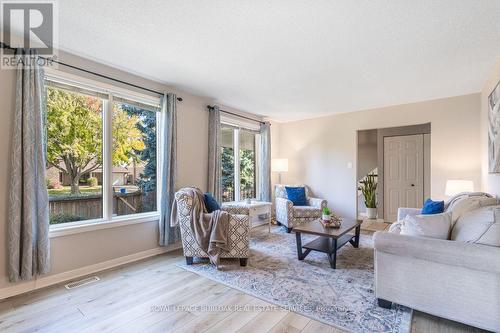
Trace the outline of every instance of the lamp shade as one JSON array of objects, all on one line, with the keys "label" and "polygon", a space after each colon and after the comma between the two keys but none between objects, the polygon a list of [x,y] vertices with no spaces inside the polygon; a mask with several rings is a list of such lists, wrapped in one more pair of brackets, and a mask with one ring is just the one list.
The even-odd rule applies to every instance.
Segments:
[{"label": "lamp shade", "polygon": [[452,196],[458,194],[462,192],[472,192],[473,190],[473,181],[469,180],[447,180],[446,185],[445,191],[445,195],[450,196]]},{"label": "lamp shade", "polygon": [[285,159],[282,158],[278,159],[272,159],[271,164],[271,170],[274,172],[288,172],[288,159]]}]

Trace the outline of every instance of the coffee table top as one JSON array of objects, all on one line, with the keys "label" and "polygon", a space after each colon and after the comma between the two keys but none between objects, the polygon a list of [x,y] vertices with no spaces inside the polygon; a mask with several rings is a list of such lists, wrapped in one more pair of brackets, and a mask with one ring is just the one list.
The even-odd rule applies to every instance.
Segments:
[{"label": "coffee table top", "polygon": [[294,227],[292,231],[299,233],[303,233],[334,238],[338,238],[362,224],[361,220],[348,219],[344,218],[342,220],[341,227],[339,228],[324,227],[319,219]]}]

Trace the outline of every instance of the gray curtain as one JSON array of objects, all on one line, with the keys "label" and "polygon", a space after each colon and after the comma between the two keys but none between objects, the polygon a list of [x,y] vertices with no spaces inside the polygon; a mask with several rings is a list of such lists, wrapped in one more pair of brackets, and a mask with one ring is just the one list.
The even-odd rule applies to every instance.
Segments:
[{"label": "gray curtain", "polygon": [[271,142],[270,123],[266,122],[261,124],[260,128],[261,140],[260,139],[261,162],[259,166],[260,168],[260,200],[263,201],[271,202],[272,191],[271,186]]},{"label": "gray curtain", "polygon": [[29,280],[40,274],[48,273],[50,266],[48,195],[45,182],[46,150],[45,135],[44,131],[45,117],[43,69],[38,66],[35,61],[31,62],[30,59],[36,59],[37,55],[35,51],[30,50],[27,54],[17,55],[18,59],[16,93],[16,101],[14,113],[13,132],[11,151],[11,160],[7,241],[8,247],[8,273],[10,281]]},{"label": "gray curtain", "polygon": [[161,168],[161,201],[159,227],[159,232],[160,236],[159,243],[163,247],[177,242],[180,238],[180,231],[178,226],[174,227],[170,227],[170,222],[171,210],[174,198],[175,190],[176,167],[177,121],[177,112],[176,107],[177,99],[175,94],[167,93],[162,97],[161,106],[162,107],[161,114],[162,141]]},{"label": "gray curtain", "polygon": [[221,171],[220,162],[221,155],[220,146],[221,127],[220,116],[220,109],[215,105],[213,108],[209,108],[209,117],[208,160],[208,191],[213,194],[217,201],[221,203]]}]

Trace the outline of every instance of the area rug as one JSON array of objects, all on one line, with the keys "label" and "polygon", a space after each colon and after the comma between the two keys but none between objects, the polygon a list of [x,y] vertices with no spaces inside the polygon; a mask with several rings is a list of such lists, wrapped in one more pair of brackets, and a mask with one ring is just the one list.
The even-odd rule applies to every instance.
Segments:
[{"label": "area rug", "polygon": [[[297,259],[295,235],[286,233],[282,228],[274,228],[271,233],[267,233],[267,228],[257,228],[252,230],[251,247],[251,256],[247,267],[240,267],[237,260],[223,260],[223,270],[218,270],[204,260],[196,262],[192,265],[178,264],[183,268],[289,310],[344,330],[352,332],[410,332],[412,309],[397,305],[390,309],[378,308],[374,292],[373,257],[373,245],[371,235],[361,234],[360,245],[357,249],[348,244],[340,249],[337,256],[337,270],[331,269],[326,254],[312,251],[302,262]],[[316,236],[302,235],[303,243],[313,240]]]}]

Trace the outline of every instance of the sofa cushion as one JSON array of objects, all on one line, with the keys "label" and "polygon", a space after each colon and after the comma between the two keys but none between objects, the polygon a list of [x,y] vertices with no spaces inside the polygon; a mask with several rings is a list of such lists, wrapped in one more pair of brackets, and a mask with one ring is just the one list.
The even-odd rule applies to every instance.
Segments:
[{"label": "sofa cushion", "polygon": [[296,218],[317,218],[321,217],[322,211],[321,209],[316,207],[310,206],[294,206],[293,209],[293,217]]},{"label": "sofa cushion", "polygon": [[492,198],[484,196],[471,196],[469,197],[464,197],[454,202],[447,207],[446,212],[452,212],[452,227],[457,221],[461,216],[467,213],[480,208],[481,207],[485,207],[494,205],[498,205],[498,201],[496,198]]},{"label": "sofa cushion", "polygon": [[443,213],[444,211],[444,201],[434,201],[430,198],[425,201],[422,209],[421,214],[427,215],[432,214],[436,214]]},{"label": "sofa cushion", "polygon": [[500,246],[500,206],[487,206],[469,212],[462,215],[457,221],[452,230],[451,236],[451,240],[495,246]]},{"label": "sofa cushion", "polygon": [[306,196],[305,189],[304,187],[291,187],[287,186],[285,187],[288,199],[289,200],[293,202],[294,206],[306,206],[307,204],[307,200]]},{"label": "sofa cushion", "polygon": [[413,216],[407,215],[404,219],[401,225],[400,235],[417,236],[442,239],[448,239],[451,223],[451,213],[440,213],[442,214],[424,215],[419,215]]}]

